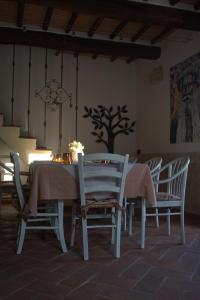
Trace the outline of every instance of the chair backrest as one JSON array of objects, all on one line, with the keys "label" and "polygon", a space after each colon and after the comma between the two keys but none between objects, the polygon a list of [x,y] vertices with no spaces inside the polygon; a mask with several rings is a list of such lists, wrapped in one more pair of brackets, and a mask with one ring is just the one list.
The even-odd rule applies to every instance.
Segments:
[{"label": "chair backrest", "polygon": [[168,192],[182,197],[185,193],[187,176],[189,163],[190,163],[190,159],[187,157],[183,157],[174,160],[170,162],[168,169],[168,177],[171,178],[175,177],[174,178],[168,185]]},{"label": "chair backrest", "polygon": [[124,191],[125,181],[127,173],[128,161],[129,155],[123,155],[104,153],[97,153],[95,154],[90,154],[83,156],[79,153],[78,158],[79,182],[80,188],[81,205],[84,206],[86,205],[86,199],[90,198],[93,194],[95,199],[109,198],[105,195],[111,195],[117,200],[119,205],[122,206]]},{"label": "chair backrest", "polygon": [[146,164],[149,166],[151,174],[155,173],[157,171],[161,168],[162,162],[162,158],[160,157],[156,157],[152,158],[144,162]]},{"label": "chair backrest", "polygon": [[21,183],[20,172],[20,159],[18,154],[13,152],[11,152],[10,155],[11,162],[14,164],[14,182],[17,193],[18,198],[20,207],[22,210],[24,207],[24,196]]},{"label": "chair backrest", "polygon": [[[145,162],[144,163],[148,165],[150,169],[151,175],[160,170],[161,169],[162,161],[162,157],[155,157],[150,159]],[[159,172],[156,177],[153,178],[153,181],[158,181],[159,179]],[[158,190],[158,184],[154,184],[155,191],[157,192]]]},{"label": "chair backrest", "polygon": [[[165,165],[158,171],[159,173],[160,174],[167,171],[167,175],[162,179],[157,182],[157,184],[166,184],[167,186],[167,193],[175,195],[179,197],[183,200],[183,204],[184,204],[185,196],[186,183],[187,179],[188,168],[190,161],[191,160],[187,157],[181,157],[169,162]],[[157,176],[157,172],[156,171],[153,176]]]},{"label": "chair backrest", "polygon": [[134,156],[130,156],[129,158],[129,162],[134,163],[136,163],[138,161],[138,157]]}]

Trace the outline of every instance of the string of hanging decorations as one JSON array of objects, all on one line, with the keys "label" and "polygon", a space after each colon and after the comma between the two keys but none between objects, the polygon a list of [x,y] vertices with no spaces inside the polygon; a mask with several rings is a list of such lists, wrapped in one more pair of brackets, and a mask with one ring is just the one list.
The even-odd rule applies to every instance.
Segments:
[{"label": "string of hanging decorations", "polygon": [[79,88],[79,54],[77,54],[76,57],[76,102],[75,109],[76,113],[75,118],[75,126],[76,142],[78,139],[78,100],[79,94],[78,96]]},{"label": "string of hanging decorations", "polygon": [[35,92],[35,96],[41,100],[44,104],[44,110],[45,108],[44,117],[44,142],[46,145],[46,126],[47,108],[49,108],[53,111],[59,110],[58,111],[59,115],[58,120],[58,153],[61,153],[62,149],[62,141],[63,135],[62,137],[63,125],[63,106],[64,104],[68,104],[71,109],[72,105],[72,94],[67,92],[65,88],[63,86],[63,71],[64,67],[63,60],[63,51],[60,51],[60,55],[61,59],[60,64],[60,82],[59,82],[55,79],[47,80],[47,50],[46,48],[45,63],[45,85],[40,90],[36,90]]},{"label": "string of hanging decorations", "polygon": [[11,125],[15,124],[14,123],[14,103],[15,99],[14,98],[15,82],[15,54],[16,50],[15,52],[16,48],[15,50],[15,44],[13,44],[12,62],[12,86],[11,93],[12,91],[11,98]]}]

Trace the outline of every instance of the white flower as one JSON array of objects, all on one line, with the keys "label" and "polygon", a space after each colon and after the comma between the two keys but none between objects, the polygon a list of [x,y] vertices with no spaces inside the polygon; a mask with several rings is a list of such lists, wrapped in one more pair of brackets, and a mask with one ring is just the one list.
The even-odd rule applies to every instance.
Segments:
[{"label": "white flower", "polygon": [[72,155],[72,159],[73,161],[77,161],[78,159],[78,153],[82,153],[80,154],[84,155],[83,148],[84,150],[84,146],[80,143],[82,142],[74,141],[70,143],[69,146],[69,150]]},{"label": "white flower", "polygon": [[71,152],[75,151],[77,153],[82,153],[82,152],[84,148],[84,146],[80,143],[82,142],[73,141],[73,142],[69,144],[69,148]]}]

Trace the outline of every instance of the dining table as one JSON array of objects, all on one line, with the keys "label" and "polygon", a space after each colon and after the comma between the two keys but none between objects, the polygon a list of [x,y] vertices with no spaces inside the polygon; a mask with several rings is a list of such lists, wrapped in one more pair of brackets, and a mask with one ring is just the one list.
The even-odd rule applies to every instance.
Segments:
[{"label": "dining table", "polygon": [[[43,201],[62,200],[69,203],[73,200],[79,199],[79,190],[78,167],[78,163],[71,164],[67,164],[50,161],[36,161],[31,164],[30,169],[32,175],[31,184],[31,189],[29,198],[27,203],[30,214],[35,215],[37,212],[37,206],[39,201]],[[138,198],[145,199],[151,207],[156,207],[156,199],[154,187],[149,167],[145,164],[137,163],[129,163],[125,183],[124,197],[129,198]],[[103,168],[106,164],[102,165]]]}]

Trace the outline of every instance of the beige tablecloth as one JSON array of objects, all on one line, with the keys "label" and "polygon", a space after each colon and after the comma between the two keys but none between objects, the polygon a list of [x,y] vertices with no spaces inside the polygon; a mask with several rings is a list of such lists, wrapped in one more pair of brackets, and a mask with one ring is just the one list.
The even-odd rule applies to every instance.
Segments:
[{"label": "beige tablecloth", "polygon": [[[29,200],[28,205],[31,214],[35,214],[37,211],[37,202],[41,200],[68,200],[79,199],[78,169],[78,165],[67,165],[49,162],[37,162],[32,165],[32,170],[33,174],[32,179],[32,186]],[[156,200],[154,188],[148,165],[142,164],[136,164],[138,163],[129,165],[129,169],[127,174],[125,186],[125,197],[130,198],[142,197],[146,199],[151,206],[156,206]]]}]

